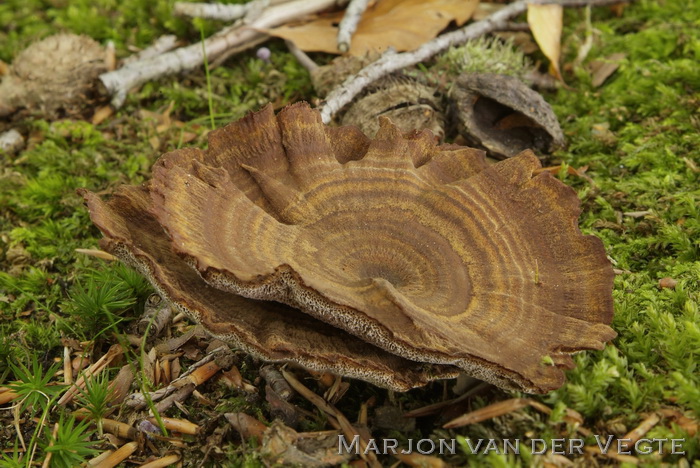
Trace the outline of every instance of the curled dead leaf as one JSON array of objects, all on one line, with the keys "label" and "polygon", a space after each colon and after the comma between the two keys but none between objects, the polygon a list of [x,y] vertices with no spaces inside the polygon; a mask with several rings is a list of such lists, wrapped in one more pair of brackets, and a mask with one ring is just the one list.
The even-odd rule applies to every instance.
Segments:
[{"label": "curled dead leaf", "polygon": [[563,25],[563,9],[562,5],[556,4],[534,4],[528,4],[527,13],[527,20],[531,31],[536,41],[544,55],[550,60],[550,72],[557,78],[563,81],[559,63],[561,51],[561,37]]}]

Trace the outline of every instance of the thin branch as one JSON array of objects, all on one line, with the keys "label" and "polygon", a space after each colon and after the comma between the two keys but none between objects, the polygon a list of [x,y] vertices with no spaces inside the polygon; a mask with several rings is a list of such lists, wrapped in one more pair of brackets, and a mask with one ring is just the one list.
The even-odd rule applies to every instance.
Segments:
[{"label": "thin branch", "polygon": [[627,0],[562,0],[558,1],[540,0],[519,0],[497,11],[480,21],[472,23],[461,29],[442,35],[411,52],[397,53],[391,48],[384,53],[378,60],[368,65],[355,75],[350,77],[328,94],[325,102],[320,108],[323,123],[329,123],[337,112],[354,99],[362,90],[375,81],[389,74],[421,62],[453,46],[461,44],[497,30],[505,28],[509,23],[510,19],[523,13],[527,10],[527,6],[534,3],[545,4],[555,3],[567,7],[599,6],[625,3]]},{"label": "thin branch", "polygon": [[285,39],[285,43],[288,48],[289,52],[295,57],[300,64],[310,72],[317,69],[318,65],[303,51],[296,46],[292,41],[286,40]]},{"label": "thin branch", "polygon": [[195,18],[201,18],[211,20],[232,21],[244,17],[251,9],[251,5],[263,3],[263,8],[269,6],[269,0],[255,0],[247,4],[234,4],[234,5],[215,3],[200,3],[176,2],[173,7],[173,14],[179,16],[185,16]]},{"label": "thin branch", "polygon": [[154,41],[151,45],[137,53],[134,54],[124,59],[121,65],[124,65],[142,60],[148,59],[160,55],[173,49],[177,46],[177,37],[174,35],[163,35]]},{"label": "thin branch", "polygon": [[232,21],[243,18],[250,20],[258,14],[270,6],[277,5],[291,1],[289,0],[254,0],[244,4],[199,3],[181,2],[176,2],[173,7],[173,12],[175,15],[212,20],[227,21]]},{"label": "thin branch", "polygon": [[350,48],[351,39],[363,14],[367,8],[369,0],[350,0],[350,1],[343,17],[339,25],[337,39],[338,49],[342,52],[347,52]]}]

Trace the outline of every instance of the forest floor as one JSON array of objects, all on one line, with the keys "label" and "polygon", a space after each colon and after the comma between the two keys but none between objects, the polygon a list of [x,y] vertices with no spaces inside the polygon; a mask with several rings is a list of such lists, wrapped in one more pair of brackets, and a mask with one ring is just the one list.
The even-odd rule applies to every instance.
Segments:
[{"label": "forest floor", "polygon": [[[416,419],[412,425],[373,424],[374,408],[393,406],[405,412],[444,400],[451,386],[438,383],[397,395],[355,380],[337,406],[352,422],[368,407],[373,438],[397,438],[404,447],[409,439],[458,439],[458,452],[423,460],[403,460],[410,466],[449,464],[459,466],[569,466],[558,455],[533,455],[528,449],[531,439],[584,438],[587,446],[595,447],[594,435],[624,437],[641,424],[644,439],[665,439],[662,451],[564,456],[579,466],[614,464],[700,466],[700,444],[697,433],[700,413],[700,187],[700,2],[641,0],[626,7],[619,16],[606,8],[592,9],[593,46],[583,64],[563,67],[566,87],[545,93],[563,128],[568,144],[544,161],[545,166],[562,165],[557,177],[577,191],[582,202],[581,231],[601,238],[617,272],[614,289],[615,315],[612,326],[619,335],[603,351],[579,353],[563,387],[544,396],[531,396],[490,387],[442,413]],[[74,119],[52,121],[28,118],[15,125],[29,138],[27,148],[15,155],[0,155],[0,395],[16,394],[0,406],[0,466],[25,466],[29,456],[37,463],[54,453],[53,466],[71,466],[125,442],[113,435],[101,435],[95,425],[76,423],[70,413],[80,406],[94,409],[98,419],[113,408],[99,408],[101,394],[120,369],[115,363],[93,389],[65,407],[54,404],[62,394],[64,348],[83,349],[96,361],[115,343],[128,343],[127,335],[153,290],[145,280],[122,265],[79,253],[75,249],[95,249],[100,236],[75,190],[82,187],[105,194],[123,183],[137,184],[149,178],[151,165],[160,154],[184,146],[204,147],[210,124],[210,96],[215,125],[222,125],[272,102],[276,108],[301,100],[317,100],[309,77],[280,40],[267,43],[272,52],[269,63],[258,58],[254,50],[234,56],[211,72],[210,90],[204,70],[149,83],[129,94],[126,105],[100,124]],[[171,17],[169,0],[75,0],[6,0],[0,4],[0,60],[10,64],[16,53],[33,41],[63,30],[85,34],[100,42],[112,40],[121,59],[167,32],[191,42],[220,28],[215,22],[193,22]],[[222,414],[242,411],[269,425],[272,419],[257,361],[237,352],[234,360],[244,379],[258,389],[251,393],[231,388],[219,377],[198,386],[199,395],[169,409],[164,416],[186,419],[199,426],[198,434],[179,436],[178,441],[143,439],[130,460],[140,462],[175,451],[185,465],[263,466],[265,462],[253,437],[243,441]],[[457,429],[440,429],[446,419],[502,400],[529,397],[552,410],[546,413],[530,406]],[[562,63],[572,64],[587,35],[583,9],[566,11]],[[521,439],[524,447],[520,454],[471,453],[466,439]],[[594,88],[587,65],[617,52],[626,54],[618,70],[602,85]],[[295,402],[307,415],[297,429],[308,432],[332,429],[325,416],[300,397]],[[207,340],[195,337],[180,358],[183,370],[204,355]],[[109,417],[132,423],[138,418],[123,408]],[[136,345],[125,354],[137,364],[145,357]],[[682,454],[671,451],[671,439],[683,439]],[[169,332],[178,335],[193,324],[182,321]],[[397,459],[380,455],[380,461],[389,467]],[[568,168],[586,168],[584,178]],[[327,62],[330,57],[316,54],[314,59]],[[17,440],[21,431],[27,452]],[[148,386],[137,378],[134,386]]]}]

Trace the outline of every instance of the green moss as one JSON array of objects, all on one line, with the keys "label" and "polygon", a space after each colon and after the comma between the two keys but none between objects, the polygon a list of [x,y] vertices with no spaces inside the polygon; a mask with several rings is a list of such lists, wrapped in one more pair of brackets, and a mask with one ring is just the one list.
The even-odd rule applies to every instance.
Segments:
[{"label": "green moss", "polygon": [[[621,19],[608,19],[599,29],[602,33],[591,53],[594,58],[622,51],[628,56],[614,76],[598,90],[583,81],[583,89],[562,90],[551,99],[570,142],[568,149],[557,154],[558,158],[575,167],[586,165],[598,188],[593,191],[579,183],[578,188],[586,207],[581,220],[584,231],[601,236],[616,267],[626,272],[616,277],[614,294],[616,314],[613,325],[620,335],[605,351],[577,356],[577,369],[569,372],[567,385],[547,397],[549,402],[564,402],[589,417],[627,415],[632,424],[636,414],[673,402],[700,415],[697,391],[700,379],[695,362],[699,347],[698,289],[700,274],[700,194],[697,171],[689,161],[699,161],[700,141],[697,92],[700,87],[700,63],[687,55],[696,52],[698,39],[697,24],[680,18],[699,18],[699,5],[668,1],[664,2],[639,2],[629,7]],[[679,282],[675,289],[660,289],[657,280],[668,275]],[[595,128],[601,125],[613,134],[603,139],[596,137]],[[624,215],[630,212],[649,212],[639,217]]]}]

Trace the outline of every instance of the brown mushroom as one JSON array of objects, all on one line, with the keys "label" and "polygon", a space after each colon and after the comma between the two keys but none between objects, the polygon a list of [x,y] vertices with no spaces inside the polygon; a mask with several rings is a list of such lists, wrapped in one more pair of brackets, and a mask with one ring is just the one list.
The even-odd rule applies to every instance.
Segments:
[{"label": "brown mushroom", "polygon": [[555,114],[550,106],[541,95],[524,84],[517,77],[487,73],[467,73],[460,76],[451,93],[451,111],[458,126],[460,133],[468,143],[487,150],[490,156],[501,159],[511,157],[527,149],[543,152],[550,152],[564,144],[564,137]]},{"label": "brown mushroom", "polygon": [[143,187],[123,186],[105,203],[95,194],[85,190],[78,191],[85,198],[93,221],[105,235],[100,246],[145,275],[160,294],[172,301],[177,308],[200,323],[209,333],[254,355],[269,361],[293,361],[314,370],[339,374],[361,379],[402,392],[436,379],[455,377],[459,370],[451,366],[421,364],[391,354],[283,304],[248,299],[216,289],[208,285],[172,251],[169,240],[151,213],[150,193]]},{"label": "brown mushroom", "polygon": [[288,107],[275,116],[270,106],[211,134],[208,151],[180,150],[165,155],[156,163],[150,187],[155,217],[170,235],[172,248],[212,286],[247,298],[280,301],[391,353],[418,362],[458,366],[470,374],[503,387],[542,393],[558,387],[565,381],[562,369],[573,367],[572,352],[600,348],[617,334],[611,329],[613,272],[599,238],[582,235],[576,226],[580,203],[574,191],[545,172],[532,177],[540,162],[530,151],[488,167],[482,151],[448,145],[437,147],[430,132],[403,134],[384,118],[376,138],[369,141],[351,127],[325,128],[317,112],[302,103]]}]

